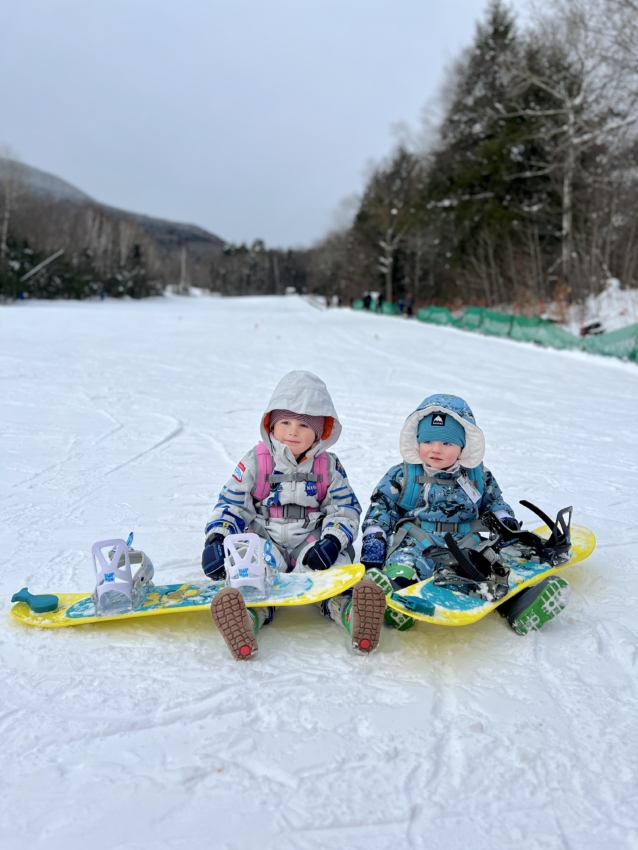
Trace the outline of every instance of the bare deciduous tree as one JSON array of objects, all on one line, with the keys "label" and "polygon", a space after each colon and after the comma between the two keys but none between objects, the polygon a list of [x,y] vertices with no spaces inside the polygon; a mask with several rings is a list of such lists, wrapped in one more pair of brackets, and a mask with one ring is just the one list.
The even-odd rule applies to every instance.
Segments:
[{"label": "bare deciduous tree", "polygon": [[529,94],[531,88],[544,93],[550,98],[550,106],[532,104],[520,105],[508,113],[512,117],[523,117],[536,123],[535,137],[544,140],[552,158],[548,162],[531,162],[528,171],[516,175],[516,179],[553,174],[559,175],[562,183],[562,241],[561,262],[563,275],[570,280],[574,256],[574,187],[576,172],[583,154],[595,146],[604,145],[609,153],[621,149],[635,129],[638,118],[638,65],[632,67],[629,50],[620,45],[620,22],[626,20],[622,14],[611,23],[605,13],[608,4],[635,6],[635,0],[552,0],[549,13],[545,12],[537,22],[531,48],[522,63],[512,70],[514,85],[512,96],[514,102]]}]

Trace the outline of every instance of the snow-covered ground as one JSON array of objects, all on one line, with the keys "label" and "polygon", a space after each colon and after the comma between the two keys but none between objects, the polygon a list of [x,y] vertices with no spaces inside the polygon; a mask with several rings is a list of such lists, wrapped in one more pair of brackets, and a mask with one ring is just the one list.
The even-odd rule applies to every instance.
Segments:
[{"label": "snow-covered ground", "polygon": [[[301,299],[170,299],[124,303],[27,303],[0,308],[1,452],[0,557],[0,848],[39,850],[174,850],[276,848],[493,850],[497,848],[638,848],[638,524],[636,520],[638,368],[614,360],[551,350],[419,323],[340,310],[318,311]],[[310,368],[326,380],[345,428],[337,451],[365,508],[373,486],[398,457],[397,438],[402,420],[428,394],[442,390],[467,397],[487,435],[487,461],[512,504],[525,497],[551,512],[573,503],[576,520],[596,531],[599,546],[588,562],[565,571],[574,591],[567,611],[536,635],[520,638],[495,614],[468,628],[448,629],[421,625],[406,634],[385,630],[380,651],[368,658],[349,653],[344,632],[312,608],[282,611],[260,635],[260,653],[253,663],[234,663],[206,613],[51,631],[24,628],[9,617],[11,594],[26,584],[34,591],[91,589],[90,544],[134,530],[136,543],[151,555],[160,581],[198,579],[204,525],[217,492],[241,455],[258,439],[258,418],[276,381],[290,368]]]}]

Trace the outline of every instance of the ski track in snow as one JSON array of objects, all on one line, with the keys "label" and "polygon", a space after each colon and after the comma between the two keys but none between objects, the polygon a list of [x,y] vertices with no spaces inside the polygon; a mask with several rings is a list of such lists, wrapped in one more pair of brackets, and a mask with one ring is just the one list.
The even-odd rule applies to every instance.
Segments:
[{"label": "ski track in snow", "polygon": [[[186,850],[256,846],[280,850],[422,848],[448,850],[638,848],[638,626],[636,486],[638,463],[633,451],[638,417],[638,369],[632,365],[572,352],[559,352],[399,319],[315,308],[294,298],[168,299],[116,303],[31,303],[0,307],[0,453],[0,845],[1,849]],[[281,611],[260,636],[260,655],[253,663],[234,663],[205,613],[49,631],[25,628],[9,617],[11,594],[27,583],[33,592],[91,589],[91,543],[135,530],[135,543],[152,557],[158,582],[199,579],[203,529],[217,492],[245,451],[258,440],[259,416],[277,380],[292,368],[311,369],[327,382],[345,428],[337,450],[365,510],[370,491],[398,456],[398,432],[405,417],[431,392],[452,392],[467,398],[487,436],[487,461],[512,505],[525,497],[551,513],[573,503],[576,521],[596,531],[599,548],[586,563],[566,570],[573,594],[566,612],[538,633],[521,639],[495,614],[470,627],[450,629],[420,625],[404,635],[385,629],[378,653],[366,659],[349,653],[345,633],[312,608]],[[518,506],[529,528],[535,518]]]}]

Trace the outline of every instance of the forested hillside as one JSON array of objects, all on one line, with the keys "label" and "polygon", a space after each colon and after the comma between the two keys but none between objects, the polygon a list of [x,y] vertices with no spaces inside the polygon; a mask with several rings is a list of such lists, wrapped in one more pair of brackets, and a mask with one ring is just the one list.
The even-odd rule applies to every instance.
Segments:
[{"label": "forested hillside", "polygon": [[11,298],[21,293],[34,297],[86,297],[103,293],[112,296],[129,295],[136,297],[160,293],[167,284],[189,283],[208,286],[210,279],[210,264],[221,251],[224,243],[221,239],[200,228],[135,214],[101,204],[64,180],[10,158],[0,158],[0,209],[2,213],[0,239],[0,295]]},{"label": "forested hillside", "polygon": [[382,290],[389,302],[411,290],[420,302],[499,304],[517,302],[520,308],[551,298],[567,302],[598,292],[607,278],[618,277],[624,286],[635,286],[638,278],[636,228],[638,221],[637,141],[638,97],[638,4],[633,0],[563,0],[547,3],[528,28],[521,28],[505,3],[493,0],[477,30],[474,42],[450,69],[442,95],[443,111],[435,137],[424,150],[402,143],[374,172],[367,183],[352,227],[325,240],[314,249],[315,287],[327,294],[336,291],[355,296],[364,288]]},{"label": "forested hillside", "polygon": [[430,134],[419,143],[402,142],[369,174],[352,225],[334,232],[306,251],[269,248],[258,237],[250,244],[232,245],[200,228],[146,217],[104,206],[63,181],[8,159],[0,160],[0,296],[13,298],[21,292],[38,297],[84,297],[97,294],[142,296],[162,292],[167,284],[184,293],[193,285],[228,295],[284,293],[288,287],[352,301],[366,291],[381,291],[388,302],[413,292],[417,304],[513,305],[515,312],[538,312],[547,300],[563,306],[599,293],[608,278],[619,278],[623,287],[635,287],[638,275],[638,0],[545,0],[523,27],[502,0],[490,0],[473,42],[446,72],[438,116],[429,116]]},{"label": "forested hillside", "polygon": [[7,157],[0,158],[0,297],[83,298],[97,295],[142,297],[162,293],[168,284],[177,292],[186,293],[193,286],[229,295],[262,294],[283,294],[290,285],[301,291],[307,287],[307,252],[266,248],[262,240],[255,239],[250,246],[231,244],[199,227],[138,214],[101,204],[62,179]]}]

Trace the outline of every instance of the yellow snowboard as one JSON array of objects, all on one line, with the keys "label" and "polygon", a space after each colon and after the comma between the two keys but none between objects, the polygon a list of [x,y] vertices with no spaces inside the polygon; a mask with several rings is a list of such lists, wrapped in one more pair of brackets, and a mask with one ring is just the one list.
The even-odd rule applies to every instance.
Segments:
[{"label": "yellow snowboard", "polygon": [[[140,608],[122,613],[96,615],[92,595],[86,593],[33,595],[25,588],[14,595],[11,615],[24,624],[46,628],[57,628],[159,615],[208,611],[211,603],[217,592],[226,586],[225,582],[195,582],[180,584],[150,586]],[[296,606],[316,603],[344,592],[358,582],[366,571],[362,564],[352,564],[317,572],[294,574],[278,574],[274,579],[269,596],[264,599],[252,599],[250,587],[245,595],[247,607]],[[36,609],[54,606],[56,599],[58,604],[55,610],[38,613]]]},{"label": "yellow snowboard", "polygon": [[[584,560],[593,552],[597,541],[593,532],[583,526],[571,525],[571,556],[567,562],[553,567],[543,562],[535,562],[510,556],[505,548],[500,554],[511,570],[509,578],[510,592],[501,599],[492,602],[443,587],[436,586],[431,578],[388,595],[387,603],[392,609],[421,621],[444,626],[462,626],[476,622],[507,600],[527,587],[535,584],[560,570]],[[535,530],[536,534],[548,538],[550,532],[546,525]]]}]

